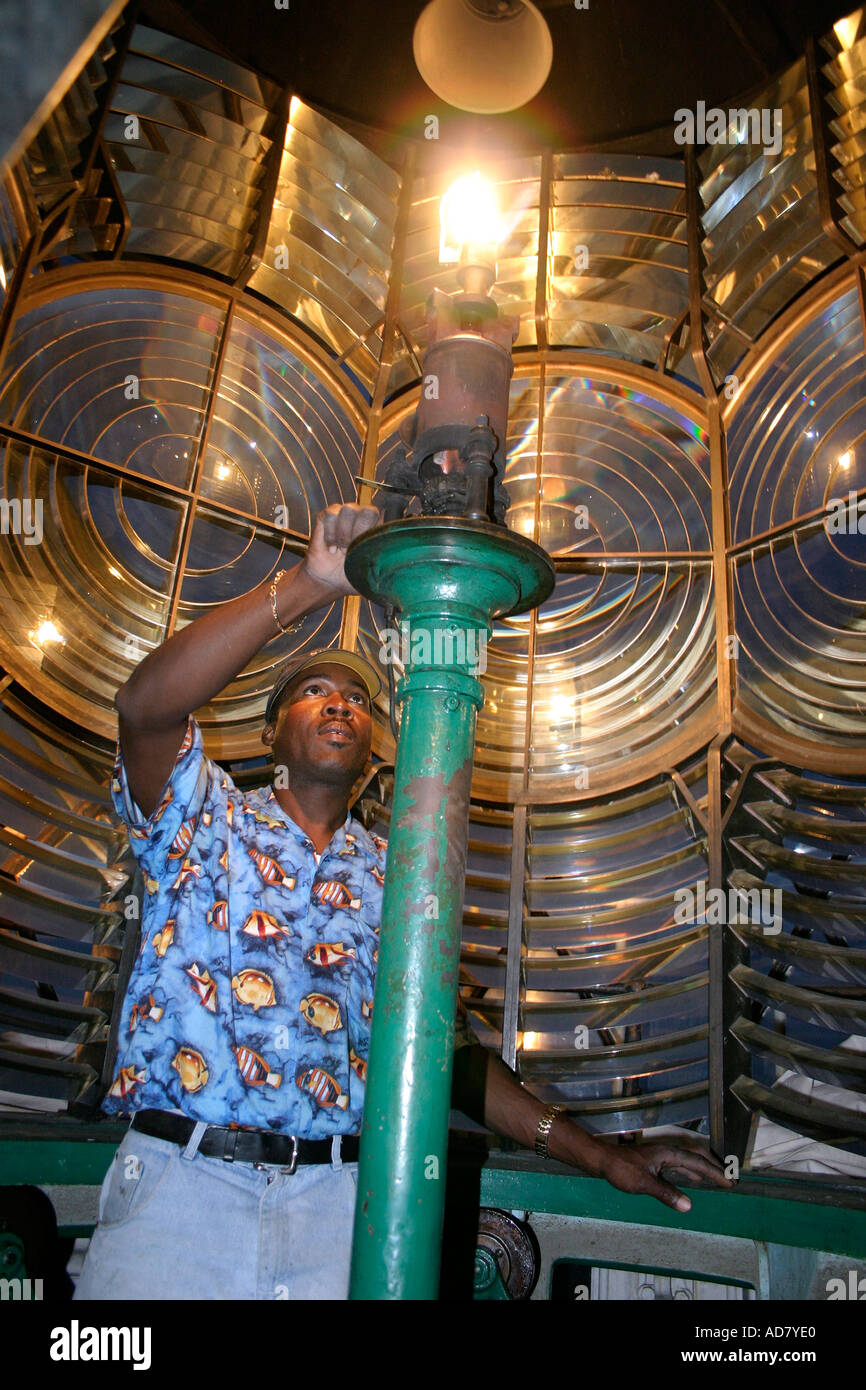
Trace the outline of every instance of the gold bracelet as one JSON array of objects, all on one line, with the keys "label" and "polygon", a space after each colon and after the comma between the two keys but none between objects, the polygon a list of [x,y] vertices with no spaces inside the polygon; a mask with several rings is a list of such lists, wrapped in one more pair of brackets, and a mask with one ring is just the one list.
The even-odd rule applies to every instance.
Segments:
[{"label": "gold bracelet", "polygon": [[276,593],[277,585],[287,572],[286,570],[279,570],[276,574],[270,586],[269,592],[273,616],[276,623],[281,632],[285,634],[290,634],[296,632],[302,624],[303,618],[288,626],[283,625],[278,615],[276,603]]},{"label": "gold bracelet", "polygon": [[548,1144],[550,1132],[553,1124],[558,1115],[565,1112],[566,1106],[553,1104],[545,1109],[538,1123],[535,1139],[535,1153],[540,1157],[545,1159],[549,1158]]}]

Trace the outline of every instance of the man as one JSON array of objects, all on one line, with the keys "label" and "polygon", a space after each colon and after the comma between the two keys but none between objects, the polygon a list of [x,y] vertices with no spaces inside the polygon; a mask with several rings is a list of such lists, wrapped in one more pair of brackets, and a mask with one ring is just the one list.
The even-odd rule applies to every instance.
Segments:
[{"label": "man", "polygon": [[[98,1223],[75,1295],[80,1298],[346,1298],[348,1286],[358,1144],[373,1005],[385,847],[348,814],[348,798],[368,760],[378,675],[356,654],[329,650],[288,664],[269,697],[262,739],[274,756],[274,786],[245,794],[203,754],[201,734],[190,712],[214,698],[279,630],[353,591],[343,565],[350,541],[379,522],[377,509],[337,503],[318,515],[306,557],[295,569],[212,611],[152,652],[118,693],[120,740],[113,795],[141,865],[146,890],[140,951],[130,978],[119,1028],[117,1070],[103,1109],[134,1116],[103,1186]],[[696,1179],[726,1185],[715,1160],[667,1145],[620,1148],[598,1141],[529,1095],[502,1063],[463,1035],[456,1100],[472,1110],[472,1094],[480,1091],[479,1119],[530,1148],[541,1134],[546,1151],[627,1191],[646,1192],[684,1211],[691,1203],[658,1176],[665,1162]]]}]

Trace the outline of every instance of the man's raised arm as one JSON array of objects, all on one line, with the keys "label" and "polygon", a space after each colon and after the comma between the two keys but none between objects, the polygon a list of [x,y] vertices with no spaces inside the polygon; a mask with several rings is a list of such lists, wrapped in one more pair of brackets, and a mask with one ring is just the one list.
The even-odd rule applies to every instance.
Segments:
[{"label": "man's raised arm", "polygon": [[[246,594],[220,605],[166,641],[142,661],[116,695],[122,753],[132,795],[146,817],[152,813],[168,778],[187,727],[188,714],[214,698],[277,633],[270,593],[270,580]],[[377,508],[337,502],[317,515],[307,555],[277,585],[275,599],[278,618],[284,627],[347,594],[356,593],[345,577],[344,562],[348,545],[357,536],[377,525],[381,519]]]}]

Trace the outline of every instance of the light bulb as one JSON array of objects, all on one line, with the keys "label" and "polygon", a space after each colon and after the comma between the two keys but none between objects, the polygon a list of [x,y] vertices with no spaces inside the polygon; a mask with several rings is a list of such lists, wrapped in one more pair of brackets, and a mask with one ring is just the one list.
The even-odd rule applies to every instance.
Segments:
[{"label": "light bulb", "polygon": [[478,171],[460,179],[449,188],[442,198],[440,208],[440,263],[464,261],[470,254],[470,249],[484,253],[484,259],[495,264],[496,250],[503,234],[496,197],[492,186]]},{"label": "light bulb", "polygon": [[418,71],[431,90],[443,100],[460,109],[483,114],[492,114],[517,109],[532,99],[546,82],[552,64],[553,46],[549,29],[540,11],[528,0],[432,0],[421,13],[414,30],[413,49]]}]

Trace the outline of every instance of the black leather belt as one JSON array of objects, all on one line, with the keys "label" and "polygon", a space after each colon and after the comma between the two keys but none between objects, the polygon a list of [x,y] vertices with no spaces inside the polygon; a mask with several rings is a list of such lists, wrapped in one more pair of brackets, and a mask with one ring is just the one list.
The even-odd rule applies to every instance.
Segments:
[{"label": "black leather belt", "polygon": [[[299,1164],[319,1164],[332,1161],[332,1139],[312,1141],[260,1129],[245,1129],[208,1125],[197,1149],[205,1156],[220,1158],[228,1162],[242,1162],[278,1165],[293,1174]],[[130,1128],[185,1147],[193,1133],[196,1121],[164,1111],[150,1109],[136,1112]],[[340,1153],[342,1161],[353,1162],[358,1160],[359,1137],[342,1135]]]}]

